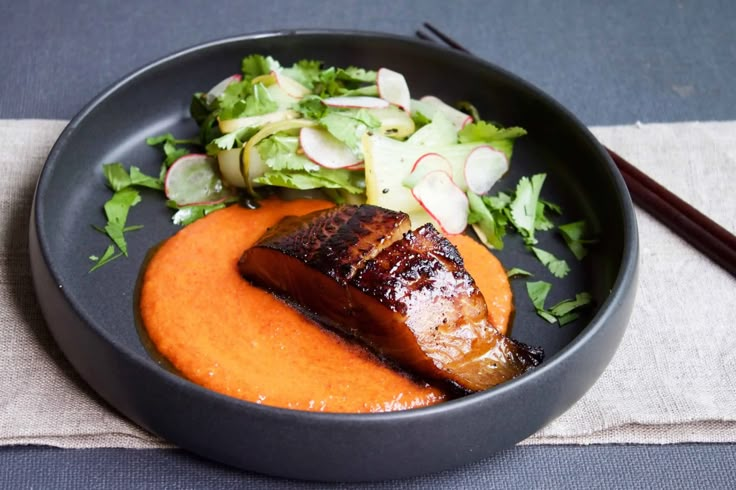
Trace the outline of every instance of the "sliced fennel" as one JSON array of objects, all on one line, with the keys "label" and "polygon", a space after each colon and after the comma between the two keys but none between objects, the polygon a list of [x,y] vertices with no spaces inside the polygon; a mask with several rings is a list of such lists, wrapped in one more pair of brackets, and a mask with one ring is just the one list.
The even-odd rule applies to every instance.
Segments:
[{"label": "sliced fennel", "polygon": [[483,143],[457,144],[438,146],[422,146],[394,140],[379,134],[366,134],[363,138],[363,150],[365,157],[365,171],[367,203],[405,212],[414,212],[420,210],[421,206],[411,193],[410,189],[404,185],[404,181],[410,174],[413,166],[419,158],[428,153],[437,153],[449,161],[452,168],[452,179],[463,191],[467,190],[464,174],[465,161],[470,152],[477,147],[487,145]]}]

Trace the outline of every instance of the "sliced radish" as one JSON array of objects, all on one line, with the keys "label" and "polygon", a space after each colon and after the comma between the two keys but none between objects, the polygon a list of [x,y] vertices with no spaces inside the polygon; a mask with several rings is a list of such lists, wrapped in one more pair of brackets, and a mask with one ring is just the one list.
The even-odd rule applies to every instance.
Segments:
[{"label": "sliced radish", "polygon": [[425,96],[420,99],[420,101],[432,107],[441,112],[451,120],[458,130],[462,128],[473,121],[472,117],[464,112],[460,111],[449,105],[437,97],[433,96]]},{"label": "sliced radish", "polygon": [[504,153],[489,146],[480,146],[471,151],[467,156],[464,167],[464,174],[467,186],[469,190],[477,194],[483,194],[489,191],[494,184],[498,181],[509,168],[509,163]]},{"label": "sliced radish", "polygon": [[221,95],[222,95],[227,87],[233,83],[240,82],[242,79],[242,75],[238,74],[235,74],[231,76],[226,78],[219,82],[208,91],[206,95],[206,100],[207,104],[210,104]]},{"label": "sliced radish", "polygon": [[436,153],[426,153],[418,158],[413,165],[409,175],[402,182],[404,186],[412,188],[427,174],[433,171],[443,171],[448,174],[451,175],[453,171],[451,163],[444,157]]},{"label": "sliced radish", "polygon": [[166,197],[180,206],[199,204],[214,204],[220,202],[232,195],[232,190],[224,185],[216,169],[217,165],[215,159],[203,154],[190,154],[180,158],[173,163],[168,170],[165,178],[164,187]]},{"label": "sliced radish", "polygon": [[275,79],[279,87],[288,95],[294,98],[299,99],[310,93],[310,90],[295,80],[279,72],[272,71],[271,73]]},{"label": "sliced radish", "polygon": [[439,225],[446,234],[458,234],[463,232],[467,226],[468,210],[468,200],[466,195],[453,181],[451,175],[444,171],[437,170],[427,173],[411,190],[414,197],[424,209]]},{"label": "sliced radish", "polygon": [[376,80],[379,96],[390,103],[399,107],[405,111],[410,111],[410,92],[406,81],[403,75],[399,73],[384,67],[378,70]]},{"label": "sliced radish", "polygon": [[326,130],[309,127],[305,127],[300,130],[300,144],[305,154],[310,160],[319,165],[328,168],[335,169],[353,167],[360,163],[361,159],[346,145],[341,141],[336,138]]},{"label": "sliced radish", "polygon": [[390,103],[382,98],[365,96],[338,96],[336,97],[331,97],[323,100],[324,104],[330,107],[347,108],[355,108],[378,109],[386,108],[390,106]]}]

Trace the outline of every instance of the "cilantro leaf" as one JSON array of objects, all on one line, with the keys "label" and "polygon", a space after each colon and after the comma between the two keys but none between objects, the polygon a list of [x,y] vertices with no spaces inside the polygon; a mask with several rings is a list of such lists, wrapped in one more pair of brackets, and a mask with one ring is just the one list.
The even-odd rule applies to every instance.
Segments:
[{"label": "cilantro leaf", "polygon": [[175,225],[186,226],[203,217],[215,211],[226,207],[228,203],[222,203],[207,205],[195,205],[180,207],[166,203],[179,210],[172,216],[172,220]]},{"label": "cilantro leaf", "polygon": [[106,178],[108,186],[114,191],[119,191],[131,186],[136,186],[147,187],[156,190],[163,190],[163,184],[161,180],[144,174],[137,166],[131,166],[129,174],[120,163],[103,164],[103,173]]},{"label": "cilantro leaf", "polygon": [[579,314],[577,310],[592,303],[592,297],[589,293],[585,292],[578,293],[574,299],[570,299],[564,300],[558,303],[550,309],[545,309],[544,304],[551,289],[551,284],[543,281],[527,282],[527,292],[533,304],[538,315],[550,323],[554,323],[558,322],[561,327],[578,318]]},{"label": "cilantro leaf", "polygon": [[536,281],[534,282],[527,282],[526,285],[527,291],[532,303],[536,309],[544,309],[544,304],[551,289],[551,284],[544,281]]},{"label": "cilantro leaf", "polygon": [[225,90],[218,100],[220,110],[219,114],[220,118],[226,120],[265,114],[278,110],[278,104],[272,97],[270,92],[263,83],[252,84],[248,81],[241,81],[229,85]]},{"label": "cilantro leaf", "polygon": [[299,146],[299,138],[296,136],[288,136],[281,134],[276,134],[258,143],[256,147],[262,159],[267,166],[273,170],[304,170],[312,172],[319,171],[322,167],[316,164],[303,155],[297,153]]},{"label": "cilantro leaf", "polygon": [[550,313],[558,317],[563,317],[569,314],[573,311],[592,302],[592,296],[588,292],[583,292],[576,295],[575,299],[568,299],[558,303],[549,309]]},{"label": "cilantro leaf", "polygon": [[235,131],[225,134],[210,141],[210,142],[207,146],[207,153],[213,156],[217,154],[221,150],[228,150],[240,146],[250,138],[257,130],[257,128],[251,127],[245,127]]},{"label": "cilantro leaf", "polygon": [[340,169],[333,170],[333,169],[320,168],[320,170],[315,172],[297,171],[269,171],[260,177],[254,179],[255,182],[268,185],[303,190],[321,188],[343,189],[354,194],[364,193],[364,182],[357,176],[358,172],[352,172],[348,170]]},{"label": "cilantro leaf", "polygon": [[150,146],[156,146],[161,145],[165,155],[165,158],[162,164],[161,174],[175,161],[181,157],[189,153],[189,149],[185,147],[180,147],[183,145],[199,144],[198,140],[176,139],[170,132],[162,135],[154,137],[150,137],[146,139],[146,143]]},{"label": "cilantro leaf", "polygon": [[508,215],[512,223],[521,235],[527,245],[533,245],[537,243],[534,233],[536,229],[537,206],[542,186],[547,174],[536,174],[530,178],[522,176],[517,185],[514,199],[509,205],[509,211]]},{"label": "cilantro leaf", "polygon": [[375,85],[376,76],[376,72],[355,67],[341,68],[330,67],[321,71],[312,88],[314,93],[322,97],[352,94],[357,95],[356,91],[363,90],[366,83]]},{"label": "cilantro leaf", "polygon": [[595,242],[595,240],[589,240],[583,239],[586,233],[587,226],[584,220],[573,222],[558,227],[559,230],[562,236],[569,248],[578,260],[582,260],[587,254],[587,250],[584,245]]},{"label": "cilantro leaf", "polygon": [[515,267],[510,269],[507,272],[507,276],[508,278],[519,277],[529,277],[534,275],[532,273],[520,268]]},{"label": "cilantro leaf", "polygon": [[296,109],[305,117],[311,119],[319,119],[325,115],[329,108],[324,104],[319,96],[313,95],[305,95],[299,102]]},{"label": "cilantro leaf", "polygon": [[129,209],[139,203],[141,199],[138,191],[129,187],[116,192],[104,205],[104,209],[108,222],[104,228],[105,232],[120,250],[123,254],[127,256],[127,244],[124,237],[124,231]]},{"label": "cilantro leaf", "polygon": [[465,125],[458,133],[458,141],[461,143],[484,142],[505,153],[507,158],[511,158],[513,147],[513,140],[526,134],[525,130],[519,127],[501,128],[494,125],[486,121],[479,121]]},{"label": "cilantro leaf", "polygon": [[107,181],[108,186],[114,191],[119,191],[131,185],[131,178],[121,163],[109,163],[107,164],[103,164],[103,173]]},{"label": "cilantro leaf", "polygon": [[130,181],[131,185],[135,185],[150,188],[156,190],[163,190],[164,188],[163,183],[161,179],[152,177],[145,174],[136,166],[130,166]]},{"label": "cilantro leaf", "polygon": [[272,71],[277,71],[281,69],[281,64],[273,58],[269,56],[265,57],[263,55],[253,54],[243,58],[241,65],[241,69],[244,79],[248,80],[261,75],[268,74]]},{"label": "cilantro leaf", "polygon": [[526,285],[528,295],[532,302],[538,315],[550,323],[554,323],[557,321],[556,317],[544,309],[544,304],[551,289],[551,284],[544,281],[536,281],[534,282],[527,282]]},{"label": "cilantro leaf", "polygon": [[412,111],[411,117],[415,124],[416,129],[419,129],[427,124],[431,123],[432,119],[420,111]]},{"label": "cilantro leaf", "polygon": [[487,207],[483,198],[468,190],[467,194],[469,205],[468,223],[472,225],[478,236],[485,245],[500,250],[504,249],[503,238],[506,233],[506,225],[505,215],[497,209]]},{"label": "cilantro leaf", "polygon": [[253,86],[253,93],[247,97],[245,101],[245,111],[243,116],[250,116],[266,114],[278,110],[278,105],[275,100],[271,97],[270,93],[263,83],[258,83]]},{"label": "cilantro leaf", "polygon": [[545,213],[546,205],[544,201],[540,200],[537,202],[534,225],[535,230],[540,231],[546,231],[550,230],[554,228],[554,224],[547,217]]},{"label": "cilantro leaf", "polygon": [[376,84],[377,72],[372,70],[368,70],[352,66],[345,68],[338,68],[334,77],[339,80],[351,82],[358,82]]},{"label": "cilantro leaf", "polygon": [[122,256],[122,253],[115,254],[115,249],[114,245],[109,245],[101,257],[94,255],[92,255],[88,258],[95,263],[89,270],[88,272],[92,272],[113,260]]},{"label": "cilantro leaf", "polygon": [[514,139],[528,134],[523,128],[517,127],[502,128],[481,120],[476,122],[465,125],[459,132],[458,136],[460,143],[481,142],[491,142],[506,139]]},{"label": "cilantro leaf", "polygon": [[344,143],[349,147],[358,155],[362,155],[361,144],[361,136],[369,129],[380,127],[380,121],[368,111],[364,109],[358,110],[330,110],[319,121],[322,126],[336,138]]},{"label": "cilantro leaf", "polygon": [[198,92],[193,95],[190,104],[190,114],[196,123],[200,125],[206,120],[211,113],[211,109],[207,101],[207,94],[202,92]]},{"label": "cilantro leaf", "polygon": [[565,260],[559,259],[552,254],[539,248],[531,246],[531,249],[534,254],[543,265],[545,265],[554,276],[560,278],[564,278],[569,273],[570,269]]},{"label": "cilantro leaf", "polygon": [[284,74],[310,89],[312,89],[316,81],[318,80],[322,65],[322,61],[302,59],[290,67],[283,70]]}]

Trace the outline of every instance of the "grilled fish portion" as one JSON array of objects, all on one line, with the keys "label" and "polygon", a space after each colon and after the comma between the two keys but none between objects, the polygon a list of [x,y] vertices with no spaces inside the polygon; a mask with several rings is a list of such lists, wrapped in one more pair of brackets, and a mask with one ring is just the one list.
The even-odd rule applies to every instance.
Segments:
[{"label": "grilled fish portion", "polygon": [[249,281],[287,297],[314,314],[325,324],[357,338],[378,354],[417,375],[451,382],[468,391],[483,390],[521,374],[541,361],[542,352],[516,342],[498,332],[489,322],[484,298],[463,266],[462,259],[454,246],[429,224],[411,232],[407,215],[372,206],[344,206],[299,217],[290,217],[277,224],[252,247],[244,252],[238,264],[241,274]]}]

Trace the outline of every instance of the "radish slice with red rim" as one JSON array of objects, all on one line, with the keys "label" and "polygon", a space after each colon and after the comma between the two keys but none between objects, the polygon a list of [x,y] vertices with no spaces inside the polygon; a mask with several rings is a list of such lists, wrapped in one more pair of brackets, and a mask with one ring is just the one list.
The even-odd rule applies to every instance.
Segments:
[{"label": "radish slice with red rim", "polygon": [[179,206],[185,206],[199,204],[216,204],[225,200],[233,195],[233,191],[224,184],[217,170],[217,163],[214,158],[201,154],[190,154],[177,159],[169,168],[165,176],[164,189],[167,199],[173,201]]},{"label": "radish slice with red rim", "polygon": [[272,71],[271,73],[275,80],[277,85],[288,95],[294,98],[299,99],[310,93],[310,90],[295,80],[279,72]]},{"label": "radish slice with red rim", "polygon": [[454,183],[449,173],[439,170],[435,170],[425,175],[413,188],[411,192],[415,198],[429,215],[435,220],[446,234],[461,234],[467,226],[468,212],[468,200],[466,194]]},{"label": "radish slice with red rim", "polygon": [[376,83],[379,95],[383,99],[390,103],[399,107],[405,111],[409,111],[411,102],[410,93],[407,83],[403,75],[399,73],[384,67],[378,70],[376,78]]},{"label": "radish slice with red rim", "polygon": [[464,169],[464,175],[468,189],[477,194],[484,194],[489,191],[494,184],[498,181],[509,168],[509,162],[504,153],[490,146],[481,146],[472,150],[466,158]]},{"label": "radish slice with red rim", "polygon": [[336,97],[331,97],[323,100],[324,104],[330,107],[345,108],[382,109],[389,107],[390,103],[382,98],[366,96],[338,96]]},{"label": "radish slice with red rim", "polygon": [[443,171],[449,175],[452,175],[452,164],[444,157],[437,153],[426,153],[418,158],[413,165],[409,175],[401,182],[405,187],[413,188],[427,173],[438,170]]},{"label": "radish slice with red rim", "polygon": [[315,163],[321,166],[332,169],[336,169],[353,167],[363,162],[350,148],[327,131],[322,129],[308,127],[300,129],[300,145],[307,157]]},{"label": "radish slice with red rim", "polygon": [[206,100],[207,104],[210,104],[221,95],[222,95],[227,87],[233,83],[240,82],[242,79],[242,75],[238,74],[235,74],[231,76],[226,78],[219,82],[210,89],[206,94]]},{"label": "radish slice with red rim", "polygon": [[435,108],[436,110],[441,112],[449,119],[450,119],[458,130],[462,129],[466,125],[473,122],[473,117],[449,105],[439,98],[438,97],[429,95],[421,98],[420,101]]}]

